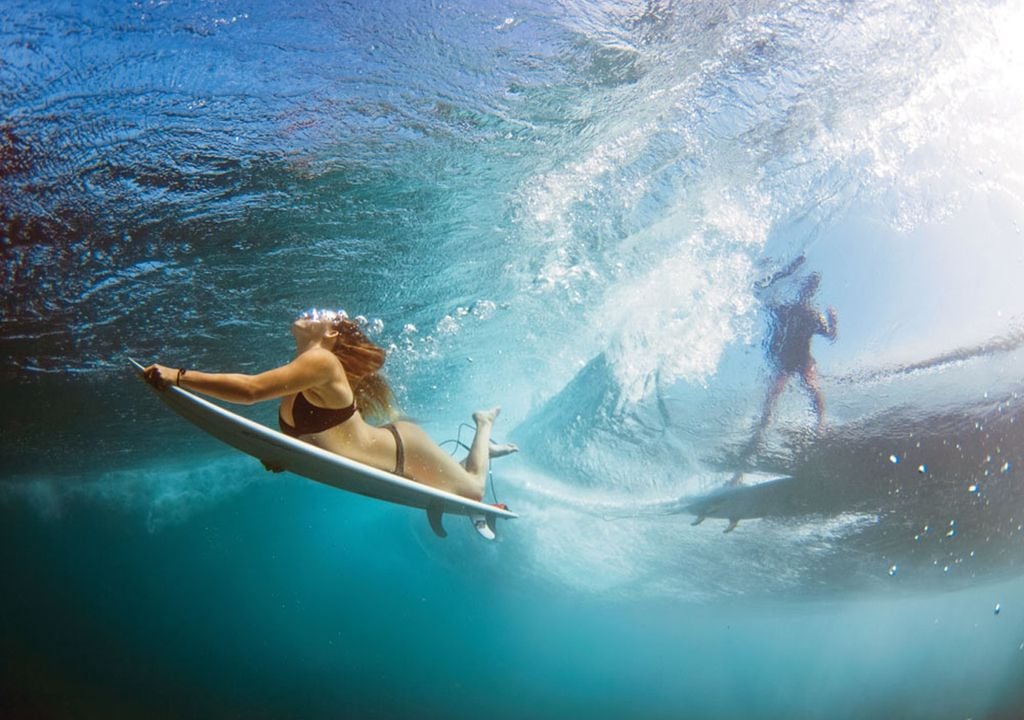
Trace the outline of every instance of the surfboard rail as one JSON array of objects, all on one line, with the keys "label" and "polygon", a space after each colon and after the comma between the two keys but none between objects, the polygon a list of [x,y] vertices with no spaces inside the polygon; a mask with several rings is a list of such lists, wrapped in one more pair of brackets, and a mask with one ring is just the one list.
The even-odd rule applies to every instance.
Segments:
[{"label": "surfboard rail", "polygon": [[[266,466],[287,471],[336,488],[392,503],[425,510],[432,530],[440,537],[446,536],[442,521],[444,513],[469,517],[477,531],[485,538],[494,539],[497,518],[514,519],[519,516],[505,507],[472,500],[349,459],[287,435],[224,408],[185,389],[172,385],[162,388],[150,386],[162,402],[178,415],[219,440],[262,461]],[[130,357],[131,365],[141,374],[145,367]]]}]

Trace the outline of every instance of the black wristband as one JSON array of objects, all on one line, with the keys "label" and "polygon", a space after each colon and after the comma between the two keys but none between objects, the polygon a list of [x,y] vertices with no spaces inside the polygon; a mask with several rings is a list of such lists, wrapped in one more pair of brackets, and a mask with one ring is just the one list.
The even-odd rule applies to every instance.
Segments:
[{"label": "black wristband", "polygon": [[176,386],[180,387],[180,382],[183,376],[188,372],[187,368],[179,368],[176,378],[176,383],[175,381]]}]

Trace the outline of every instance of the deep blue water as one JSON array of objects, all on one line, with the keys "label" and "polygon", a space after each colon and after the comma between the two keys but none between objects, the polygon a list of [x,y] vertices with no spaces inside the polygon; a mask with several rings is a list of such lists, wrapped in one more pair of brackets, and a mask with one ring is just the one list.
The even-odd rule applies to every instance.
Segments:
[{"label": "deep blue water", "polygon": [[[11,1],[0,14],[0,242],[2,247],[0,509],[0,707],[2,717],[1024,718],[1024,298],[1019,291],[1024,213],[1020,2],[791,2],[451,3],[37,2]],[[479,407],[502,404],[498,432],[523,450],[494,464],[494,496],[520,513],[490,544],[450,517],[448,539],[435,538],[421,514],[265,470],[168,413],[128,371],[127,356],[208,370],[255,372],[290,359],[288,322],[315,304],[363,314],[389,353],[388,372],[405,411],[444,441]],[[818,435],[808,396],[789,383],[757,448],[748,450],[771,379],[768,320],[812,272],[822,275],[815,306],[837,308],[838,339],[813,339],[827,424]],[[765,501],[730,534],[723,518],[694,525],[686,505],[740,471],[753,483],[782,474],[793,478],[790,502]],[[275,408],[255,406],[243,413],[273,424]]]}]

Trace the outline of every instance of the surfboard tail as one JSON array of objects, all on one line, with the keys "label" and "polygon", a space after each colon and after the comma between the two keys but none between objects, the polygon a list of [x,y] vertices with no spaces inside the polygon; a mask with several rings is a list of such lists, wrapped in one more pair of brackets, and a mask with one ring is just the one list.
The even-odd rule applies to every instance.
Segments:
[{"label": "surfboard tail", "polygon": [[[497,515],[482,513],[474,513],[469,516],[474,528],[479,535],[488,540],[495,540],[497,532]],[[443,507],[439,505],[433,505],[427,508],[428,521],[433,532],[440,538],[445,538],[448,534],[443,525]],[[507,506],[495,506],[500,509],[507,511]]]}]

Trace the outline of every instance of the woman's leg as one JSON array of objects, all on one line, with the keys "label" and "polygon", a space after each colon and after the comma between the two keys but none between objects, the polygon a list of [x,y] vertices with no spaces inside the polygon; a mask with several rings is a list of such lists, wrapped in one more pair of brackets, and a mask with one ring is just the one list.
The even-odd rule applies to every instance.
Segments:
[{"label": "woman's leg", "polygon": [[782,370],[778,370],[772,380],[770,388],[765,400],[760,418],[749,441],[741,456],[740,466],[729,481],[728,485],[733,486],[740,485],[748,463],[759,449],[773,414],[775,405],[785,388],[789,378],[789,374]]},{"label": "woman's leg", "polygon": [[476,424],[476,433],[464,464],[460,464],[450,455],[436,444],[418,425],[405,421],[395,423],[403,440],[405,448],[405,469],[407,476],[419,482],[475,500],[482,499],[489,465],[491,429],[500,410],[496,409],[474,413],[473,418]]},{"label": "woman's leg", "polygon": [[783,392],[789,379],[789,373],[781,370],[776,373],[763,406],[762,414],[752,439],[751,446],[752,450],[756,451],[762,440],[772,417],[776,403]]},{"label": "woman's leg", "polygon": [[476,430],[468,455],[463,462],[463,466],[468,473],[474,477],[479,478],[482,488],[489,467],[490,453],[490,440],[494,422],[500,412],[500,407],[485,411],[479,411],[473,414]]},{"label": "woman's leg", "polygon": [[811,399],[817,420],[816,433],[820,436],[824,434],[825,426],[825,401],[817,381],[816,365],[813,361],[802,371],[801,378],[803,383]]}]

